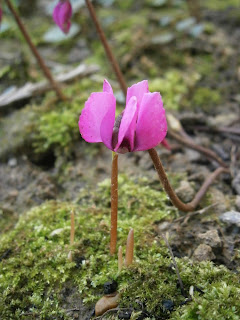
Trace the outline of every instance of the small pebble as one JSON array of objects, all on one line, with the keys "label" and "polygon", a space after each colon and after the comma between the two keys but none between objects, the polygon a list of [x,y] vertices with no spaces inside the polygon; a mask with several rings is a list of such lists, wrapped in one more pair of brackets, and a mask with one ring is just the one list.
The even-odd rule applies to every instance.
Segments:
[{"label": "small pebble", "polygon": [[193,254],[193,259],[199,261],[199,262],[204,261],[210,261],[216,258],[213,252],[211,247],[208,245],[204,244],[200,244],[195,250]]},{"label": "small pebble", "polygon": [[12,158],[8,160],[8,165],[11,167],[16,167],[17,165],[17,159],[16,158]]},{"label": "small pebble", "polygon": [[162,303],[164,311],[172,311],[174,307],[174,302],[171,300],[163,300]]},{"label": "small pebble", "polygon": [[234,211],[233,210],[231,211],[226,212],[219,216],[220,221],[224,222],[225,223],[230,226],[233,225],[238,226],[236,227],[240,227],[240,212]]},{"label": "small pebble", "polygon": [[216,229],[211,229],[205,233],[201,233],[196,236],[201,240],[207,245],[211,246],[213,248],[221,247],[221,240]]},{"label": "small pebble", "polygon": [[117,283],[115,280],[111,280],[113,281],[109,281],[105,283],[104,283],[103,287],[104,285],[104,293],[105,295],[110,294],[111,294],[117,291],[118,284]]}]

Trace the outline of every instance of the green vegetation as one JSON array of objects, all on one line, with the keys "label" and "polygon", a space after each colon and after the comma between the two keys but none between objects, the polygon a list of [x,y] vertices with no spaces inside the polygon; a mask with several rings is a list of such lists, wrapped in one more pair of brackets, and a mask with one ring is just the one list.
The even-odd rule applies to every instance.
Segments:
[{"label": "green vegetation", "polygon": [[[122,245],[125,251],[126,238],[129,230],[133,226],[135,233],[135,261],[131,268],[122,270],[118,275],[116,257],[110,257],[108,248],[110,220],[110,180],[106,180],[100,184],[97,190],[89,194],[89,190],[83,190],[76,204],[51,201],[31,210],[21,217],[15,228],[11,231],[2,235],[0,239],[1,247],[0,256],[5,256],[0,263],[1,272],[0,279],[0,293],[2,298],[0,302],[0,312],[2,319],[30,319],[36,317],[43,319],[70,319],[64,310],[66,306],[64,295],[65,290],[70,287],[76,290],[85,304],[95,303],[102,294],[102,284],[109,279],[117,280],[121,297],[120,307],[134,306],[139,312],[139,301],[144,304],[150,315],[150,319],[161,316],[170,317],[170,319],[239,319],[239,301],[240,285],[235,275],[223,267],[216,267],[210,262],[195,264],[186,258],[177,260],[186,292],[192,284],[203,290],[202,294],[195,291],[193,301],[179,307],[184,298],[177,287],[177,278],[175,272],[170,268],[171,260],[163,242],[155,233],[154,222],[173,218],[176,214],[176,210],[170,206],[166,194],[148,187],[146,179],[131,180],[124,176],[120,176],[119,183],[119,205],[118,245]],[[76,231],[74,244],[71,248],[69,244],[70,230],[70,212],[73,207],[75,211],[75,221]],[[174,300],[175,311],[170,315],[163,307],[161,302],[166,299]],[[73,251],[74,261],[69,263],[67,256],[70,249]]]},{"label": "green vegetation", "polygon": [[196,89],[196,90],[193,97],[192,102],[194,108],[198,107],[202,109],[200,110],[208,111],[208,110],[210,107],[218,105],[221,101],[221,96],[218,90],[211,89],[204,87],[200,87]]}]

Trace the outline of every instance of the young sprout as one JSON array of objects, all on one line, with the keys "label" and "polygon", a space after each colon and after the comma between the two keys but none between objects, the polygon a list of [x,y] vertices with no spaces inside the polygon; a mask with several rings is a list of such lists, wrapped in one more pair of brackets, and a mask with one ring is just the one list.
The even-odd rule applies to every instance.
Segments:
[{"label": "young sprout", "polygon": [[126,251],[125,262],[125,266],[127,267],[133,263],[134,247],[134,230],[131,228],[128,235],[127,240]]},{"label": "young sprout", "polygon": [[123,264],[123,257],[122,246],[119,246],[118,253],[118,272],[120,272],[122,268]]}]

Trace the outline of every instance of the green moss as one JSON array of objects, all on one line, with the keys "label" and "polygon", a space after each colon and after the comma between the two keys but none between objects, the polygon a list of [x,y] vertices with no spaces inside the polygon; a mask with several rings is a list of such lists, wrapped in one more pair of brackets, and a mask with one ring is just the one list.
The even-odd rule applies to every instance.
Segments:
[{"label": "green moss", "polygon": [[166,72],[164,77],[160,78],[156,78],[150,81],[149,86],[152,92],[156,91],[160,91],[163,98],[164,104],[168,110],[178,110],[181,106],[182,101],[184,97],[188,92],[189,88],[196,80],[195,75],[193,74],[189,76],[185,76],[182,72],[175,70],[171,70]]},{"label": "green moss", "polygon": [[[147,180],[143,178],[138,180],[130,179],[123,175],[119,179],[119,204],[118,245],[122,245],[125,251],[126,238],[130,228],[134,226],[135,238],[135,263],[128,269],[124,269],[119,274],[117,270],[117,258],[109,256],[109,245],[110,181],[106,180],[100,184],[97,190],[89,194],[89,190],[83,190],[77,204],[50,201],[34,209],[21,217],[14,230],[8,233],[3,234],[0,240],[0,257],[9,249],[8,255],[0,262],[1,273],[0,278],[0,309],[1,319],[30,319],[36,317],[43,319],[70,319],[65,312],[67,296],[63,294],[68,286],[75,288],[81,294],[84,304],[95,303],[102,294],[102,286],[104,282],[112,278],[117,280],[121,297],[120,306],[125,307],[133,306],[140,311],[139,302],[143,303],[150,314],[150,320],[159,317],[176,319],[239,319],[239,299],[240,285],[235,275],[223,267],[216,267],[210,262],[194,264],[187,258],[177,260],[186,292],[192,284],[201,288],[204,293],[200,294],[195,291],[193,301],[183,306],[178,305],[185,300],[176,286],[177,280],[176,273],[169,268],[171,260],[163,242],[157,237],[154,228],[154,222],[171,218],[176,215],[176,210],[169,206],[167,197],[164,193],[147,186]],[[69,243],[70,223],[70,212],[73,207],[75,211],[75,223],[76,229],[74,246],[70,247]],[[176,305],[175,310],[171,315],[163,309],[162,304],[163,299],[172,299]],[[74,262],[69,262],[67,256],[71,248],[74,254]],[[61,229],[59,233],[53,236],[52,232],[57,229]],[[204,309],[208,317],[204,318]],[[76,264],[80,257],[81,263]]]},{"label": "green moss", "polygon": [[192,103],[195,108],[198,107],[207,112],[210,107],[215,106],[219,104],[221,100],[221,96],[218,90],[211,89],[204,87],[199,87],[201,88],[197,88],[193,96]]},{"label": "green moss", "polygon": [[226,1],[218,0],[210,0],[212,1],[205,0],[204,2],[204,6],[210,9],[217,10],[224,10],[230,7],[234,7],[239,8],[239,0],[230,0]]}]

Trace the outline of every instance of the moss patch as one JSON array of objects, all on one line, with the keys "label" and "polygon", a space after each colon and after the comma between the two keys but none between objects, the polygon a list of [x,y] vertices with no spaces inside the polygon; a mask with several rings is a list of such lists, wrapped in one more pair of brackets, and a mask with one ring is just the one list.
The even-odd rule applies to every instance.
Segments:
[{"label": "moss patch", "polygon": [[[236,276],[223,267],[216,267],[211,263],[193,264],[189,259],[181,259],[177,260],[186,291],[192,284],[204,290],[202,294],[194,293],[194,300],[183,306],[179,306],[184,300],[177,285],[177,278],[175,272],[170,268],[171,260],[164,244],[155,233],[154,222],[175,217],[177,211],[170,206],[167,197],[164,193],[148,187],[146,179],[133,180],[120,175],[119,184],[119,210],[118,245],[122,245],[124,250],[127,236],[130,227],[134,227],[135,235],[135,261],[131,268],[123,269],[119,275],[117,269],[117,258],[109,256],[109,239],[110,181],[106,180],[100,184],[97,190],[89,194],[89,190],[83,190],[77,204],[50,201],[34,209],[21,217],[14,230],[1,236],[1,258],[0,293],[2,297],[0,304],[0,312],[2,319],[31,319],[35,317],[43,319],[70,319],[63,306],[67,297],[63,298],[66,287],[70,285],[80,293],[84,304],[95,303],[102,294],[102,284],[111,278],[117,280],[121,294],[121,306],[127,307],[132,306],[139,311],[139,301],[144,305],[151,319],[159,317],[174,319],[207,319],[198,317],[199,312],[208,312],[210,320],[214,310],[217,319],[239,319],[239,304],[238,299],[240,287]],[[75,221],[76,231],[74,244],[71,248],[69,244],[70,222],[70,212],[73,207],[75,211]],[[161,302],[166,299],[170,299],[174,302],[176,310],[170,315],[163,307]],[[74,262],[68,262],[67,257],[70,248],[74,255]]]}]

